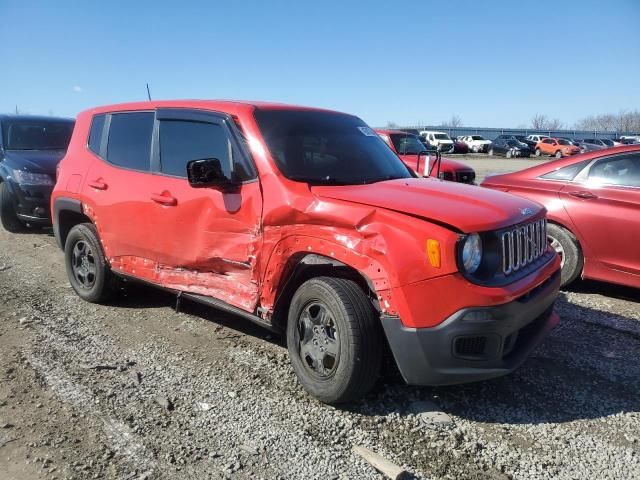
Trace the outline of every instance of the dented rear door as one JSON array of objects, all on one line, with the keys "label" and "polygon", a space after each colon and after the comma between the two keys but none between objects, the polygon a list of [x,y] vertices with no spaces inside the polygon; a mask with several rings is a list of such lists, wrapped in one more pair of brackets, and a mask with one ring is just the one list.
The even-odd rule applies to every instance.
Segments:
[{"label": "dented rear door", "polygon": [[[159,109],[156,114],[152,158],[154,173],[152,195],[154,206],[152,235],[155,254],[155,276],[154,281],[166,287],[213,297],[248,311],[254,311],[257,302],[258,292],[256,265],[261,241],[262,196],[256,173],[239,131],[231,118],[223,114],[179,109]],[[219,158],[226,173],[233,173],[241,182],[240,187],[230,192],[212,188],[192,188],[188,183],[186,166],[188,162],[202,158]]]}]

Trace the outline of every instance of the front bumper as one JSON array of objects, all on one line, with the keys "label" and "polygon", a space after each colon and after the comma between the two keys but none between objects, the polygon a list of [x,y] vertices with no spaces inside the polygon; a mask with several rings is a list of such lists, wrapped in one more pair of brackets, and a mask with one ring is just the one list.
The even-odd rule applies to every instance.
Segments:
[{"label": "front bumper", "polygon": [[[528,355],[559,322],[559,317],[552,310],[560,285],[560,271],[558,270],[546,281],[524,295],[508,303],[489,307],[467,308],[458,311],[440,324],[431,328],[406,328],[398,316],[382,316],[382,324],[398,367],[406,382],[413,385],[447,385],[477,381],[509,374],[524,362]],[[475,312],[476,319],[468,319],[470,312]]]},{"label": "front bumper", "polygon": [[53,186],[36,185],[22,185],[12,181],[8,181],[9,188],[13,195],[17,215],[22,221],[33,224],[44,225],[51,225],[50,198],[53,190]]}]

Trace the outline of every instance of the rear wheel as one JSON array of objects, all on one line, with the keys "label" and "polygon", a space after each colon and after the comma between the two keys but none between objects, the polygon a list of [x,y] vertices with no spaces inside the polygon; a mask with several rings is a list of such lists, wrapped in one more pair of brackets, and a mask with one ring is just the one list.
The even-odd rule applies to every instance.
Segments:
[{"label": "rear wheel", "polygon": [[508,150],[506,153],[506,158],[509,159],[512,157],[512,153],[511,150]]},{"label": "rear wheel", "polygon": [[103,252],[95,227],[90,223],[83,223],[73,227],[68,234],[65,245],[65,261],[67,273],[71,286],[80,297],[91,303],[100,303],[108,299],[112,292],[113,288],[112,274]]},{"label": "rear wheel", "polygon": [[383,353],[383,344],[378,315],[362,289],[353,280],[330,277],[317,277],[304,282],[295,293],[290,305],[287,328],[287,341],[290,359],[294,370],[304,389],[322,402],[334,404],[359,399],[371,389],[378,377]]},{"label": "rear wheel", "polygon": [[18,217],[16,213],[16,208],[14,200],[5,182],[0,182],[0,222],[6,231],[13,233],[17,233],[22,231],[25,229],[25,225]]},{"label": "rear wheel", "polygon": [[564,228],[554,224],[549,223],[547,227],[547,232],[549,240],[551,246],[561,258],[561,286],[564,287],[572,282],[581,274],[584,260],[578,243],[574,235]]},{"label": "rear wheel", "polygon": [[562,153],[559,149],[556,153],[555,151],[555,158],[562,158]]},{"label": "rear wheel", "polygon": [[540,149],[538,148],[536,148],[535,151],[535,156],[537,157],[541,156],[541,152],[542,153]]},{"label": "rear wheel", "polygon": [[494,151],[493,148],[490,148],[488,151],[488,155],[492,156],[494,155]]}]

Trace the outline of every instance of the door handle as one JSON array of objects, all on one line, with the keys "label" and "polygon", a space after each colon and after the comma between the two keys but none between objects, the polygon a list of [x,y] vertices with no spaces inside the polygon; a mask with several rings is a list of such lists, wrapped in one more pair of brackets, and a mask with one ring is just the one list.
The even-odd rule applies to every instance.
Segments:
[{"label": "door handle", "polygon": [[151,199],[155,202],[167,206],[176,206],[178,202],[176,198],[171,196],[168,192],[164,192],[161,194],[152,194]]},{"label": "door handle", "polygon": [[599,198],[594,194],[588,191],[570,191],[572,192],[568,192],[568,194],[574,197],[585,199],[592,199]]},{"label": "door handle", "polygon": [[89,182],[89,186],[95,189],[100,190],[105,190],[109,187],[108,186],[102,179],[97,179]]}]

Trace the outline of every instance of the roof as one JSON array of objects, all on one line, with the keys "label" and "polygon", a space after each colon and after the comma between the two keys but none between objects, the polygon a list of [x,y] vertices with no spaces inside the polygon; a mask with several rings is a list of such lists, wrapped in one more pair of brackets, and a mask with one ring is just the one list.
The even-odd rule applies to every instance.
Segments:
[{"label": "roof", "polygon": [[72,118],[62,117],[47,116],[37,115],[13,114],[0,114],[0,119],[7,120],[21,120],[44,121],[66,121],[71,122],[75,121]]},{"label": "roof", "polygon": [[231,100],[221,100],[181,99],[176,100],[167,100],[134,102],[106,105],[93,108],[86,111],[92,113],[103,113],[115,111],[140,110],[162,108],[193,108],[222,111],[233,114],[252,111],[256,109],[269,110],[295,110],[318,111],[334,112],[335,111],[325,109],[295,105],[290,105],[282,103],[257,101]]}]

